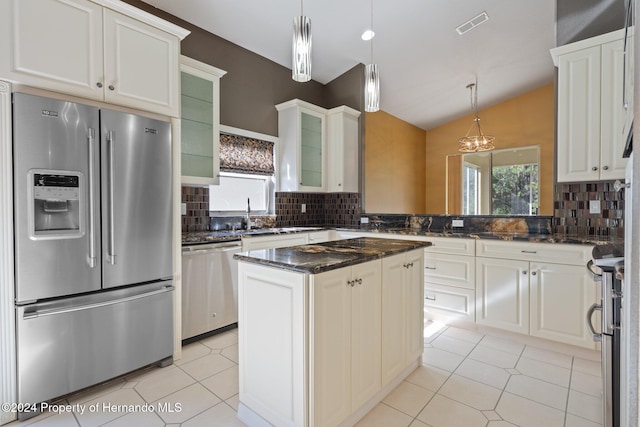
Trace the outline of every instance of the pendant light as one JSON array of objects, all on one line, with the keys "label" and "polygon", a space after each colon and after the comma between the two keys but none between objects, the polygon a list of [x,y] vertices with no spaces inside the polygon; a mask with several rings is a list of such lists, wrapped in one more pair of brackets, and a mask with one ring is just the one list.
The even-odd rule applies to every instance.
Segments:
[{"label": "pendant light", "polygon": [[311,50],[312,46],[311,23],[311,19],[303,14],[303,0],[301,0],[301,16],[294,17],[293,24],[292,62],[292,80],[299,82],[306,82],[311,80]]},{"label": "pendant light", "polygon": [[[465,137],[459,139],[459,152],[470,152],[489,151],[495,149],[493,142],[496,138],[493,136],[484,134],[480,126],[480,120],[478,112],[477,95],[477,77],[476,82],[468,84],[466,87],[470,89],[471,103],[471,108],[474,115],[473,122]],[[475,135],[470,135],[473,129],[475,129]]]},{"label": "pendant light", "polygon": [[371,63],[365,66],[365,81],[364,85],[365,107],[365,112],[374,112],[379,111],[380,97],[380,85],[378,65],[373,63],[373,38],[374,34],[373,29],[373,0],[371,0],[371,24],[369,36],[370,36],[370,49]]}]

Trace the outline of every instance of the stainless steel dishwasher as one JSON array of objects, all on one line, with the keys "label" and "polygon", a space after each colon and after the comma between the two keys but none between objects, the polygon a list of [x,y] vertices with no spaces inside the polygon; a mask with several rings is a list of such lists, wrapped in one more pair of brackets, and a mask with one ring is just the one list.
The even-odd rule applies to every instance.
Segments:
[{"label": "stainless steel dishwasher", "polygon": [[237,262],[233,258],[234,254],[241,251],[241,241],[229,241],[220,243],[203,244],[183,246],[182,251],[182,336],[183,340],[236,323],[238,319],[237,284]]}]

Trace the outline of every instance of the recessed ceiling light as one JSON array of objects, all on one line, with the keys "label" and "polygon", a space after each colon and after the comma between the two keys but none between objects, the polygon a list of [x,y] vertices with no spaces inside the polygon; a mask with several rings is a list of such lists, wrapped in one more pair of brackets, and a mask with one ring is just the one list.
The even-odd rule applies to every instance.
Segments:
[{"label": "recessed ceiling light", "polygon": [[362,40],[367,41],[372,39],[375,35],[375,33],[371,30],[365,30],[361,36]]}]

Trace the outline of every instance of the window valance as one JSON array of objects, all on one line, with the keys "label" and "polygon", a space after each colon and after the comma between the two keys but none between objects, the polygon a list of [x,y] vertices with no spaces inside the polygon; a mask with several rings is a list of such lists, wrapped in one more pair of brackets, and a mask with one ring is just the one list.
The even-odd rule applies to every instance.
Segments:
[{"label": "window valance", "polygon": [[225,133],[220,133],[220,170],[228,172],[245,173],[265,175],[274,175],[274,142]]}]

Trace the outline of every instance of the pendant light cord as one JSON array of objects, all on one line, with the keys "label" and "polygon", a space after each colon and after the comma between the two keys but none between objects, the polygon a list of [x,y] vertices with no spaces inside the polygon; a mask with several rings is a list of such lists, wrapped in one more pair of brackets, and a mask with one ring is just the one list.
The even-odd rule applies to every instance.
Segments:
[{"label": "pendant light cord", "polygon": [[[370,22],[371,30],[372,34],[375,34],[373,30],[373,0],[371,0],[370,7],[370,14],[371,24]],[[371,62],[373,65],[373,38],[375,37],[372,37],[370,41],[370,50]]]}]

